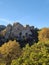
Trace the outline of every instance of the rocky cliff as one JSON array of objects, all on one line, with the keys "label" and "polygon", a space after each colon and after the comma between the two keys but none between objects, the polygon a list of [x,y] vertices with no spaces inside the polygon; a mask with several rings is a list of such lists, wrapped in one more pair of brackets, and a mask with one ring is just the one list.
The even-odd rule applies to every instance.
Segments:
[{"label": "rocky cliff", "polygon": [[[13,25],[9,24],[8,24],[6,28],[3,29],[0,33],[0,45],[4,43],[4,42],[8,42],[10,40],[14,40],[14,39],[20,43],[22,46],[22,42],[26,43],[30,43],[30,45],[32,40],[32,43],[35,42],[39,41],[38,40],[37,35],[38,35],[37,31],[39,30],[33,27],[35,26],[32,26],[26,25],[26,27],[25,27],[19,23],[14,23]],[[23,45],[25,45],[24,43]]]}]

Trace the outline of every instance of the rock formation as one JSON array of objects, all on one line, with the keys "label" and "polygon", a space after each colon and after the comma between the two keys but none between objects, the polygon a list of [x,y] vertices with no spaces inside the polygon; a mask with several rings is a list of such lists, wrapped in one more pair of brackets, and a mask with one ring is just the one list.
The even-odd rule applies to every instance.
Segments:
[{"label": "rock formation", "polygon": [[0,26],[0,31],[4,30],[6,27],[7,26],[1,25]]},{"label": "rock formation", "polygon": [[[19,23],[14,23],[13,25],[9,24],[8,24],[6,28],[0,32],[0,40],[1,38],[0,42],[0,46],[2,42],[3,43],[6,42],[10,40],[14,40],[14,39],[19,42],[20,42],[22,46],[22,42],[26,43],[30,43],[31,45],[31,40],[33,44],[33,42],[37,42],[37,38],[38,40],[37,35],[37,29],[33,27],[35,26],[33,26],[26,25],[26,27],[25,27]],[[36,29],[36,30],[35,31],[35,29]],[[36,37],[36,38],[35,39],[35,37]],[[25,45],[25,44],[24,43],[24,45]]]}]

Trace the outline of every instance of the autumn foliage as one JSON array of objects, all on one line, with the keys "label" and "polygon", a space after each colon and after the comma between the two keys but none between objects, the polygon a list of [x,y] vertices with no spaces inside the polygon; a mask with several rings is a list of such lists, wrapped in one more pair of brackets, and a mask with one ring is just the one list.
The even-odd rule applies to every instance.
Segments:
[{"label": "autumn foliage", "polygon": [[1,48],[0,46],[0,52],[2,56],[1,58],[4,59],[4,60],[7,65],[11,65],[10,64],[12,60],[13,59],[14,59],[18,58],[21,54],[20,50],[21,52],[21,50],[19,45],[17,41],[16,43],[15,39],[14,41],[9,41],[9,42],[4,44],[4,46],[3,44]]},{"label": "autumn foliage", "polygon": [[[34,43],[34,44],[30,46],[29,43],[25,44],[26,46],[21,48],[20,44],[18,43],[20,42],[15,41],[17,40],[11,41],[11,40],[3,44],[0,48],[0,65],[49,65],[49,28],[44,28],[39,31],[38,32],[38,43]],[[23,44],[22,42],[21,44]]]},{"label": "autumn foliage", "polygon": [[44,42],[49,40],[49,28],[44,28],[39,31],[39,36],[38,37],[39,41],[43,41]]}]

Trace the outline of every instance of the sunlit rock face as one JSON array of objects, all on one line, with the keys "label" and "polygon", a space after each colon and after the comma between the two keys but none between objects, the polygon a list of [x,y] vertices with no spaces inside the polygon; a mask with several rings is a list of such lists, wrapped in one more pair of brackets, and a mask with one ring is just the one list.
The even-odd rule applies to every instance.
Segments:
[{"label": "sunlit rock face", "polygon": [[15,40],[14,39],[18,41],[23,41],[23,40],[28,42],[30,39],[30,42],[34,40],[35,40],[35,36],[38,36],[36,35],[37,31],[36,33],[35,30],[34,26],[32,26],[26,25],[25,27],[19,23],[14,23],[13,25],[9,24],[7,26],[4,30],[3,28],[3,31],[0,32],[0,36],[1,34],[0,39],[3,41],[0,41],[1,43],[4,42],[11,40]]},{"label": "sunlit rock face", "polygon": [[24,29],[22,31],[22,36],[31,35],[32,35],[32,32],[30,31],[30,27],[24,27]]},{"label": "sunlit rock face", "polygon": [[[7,25],[6,29],[1,32],[5,34],[4,35],[6,39],[10,36],[11,37],[17,37],[18,36],[19,38],[21,32],[21,36],[25,36],[27,32],[28,36],[30,34],[32,34],[30,30],[30,27],[28,26],[25,27],[19,23],[14,23],[13,26],[10,24]],[[5,31],[5,32],[4,33],[4,31]]]},{"label": "sunlit rock face", "polygon": [[12,27],[11,36],[16,37],[18,37],[19,39],[20,35],[22,39],[24,35],[25,37],[27,33],[27,35],[32,35],[32,32],[30,30],[30,26],[27,26],[25,27],[19,23],[14,23]]},{"label": "sunlit rock face", "polygon": [[11,34],[15,36],[19,36],[19,33],[24,29],[23,25],[22,25],[19,23],[14,23],[12,29]]}]

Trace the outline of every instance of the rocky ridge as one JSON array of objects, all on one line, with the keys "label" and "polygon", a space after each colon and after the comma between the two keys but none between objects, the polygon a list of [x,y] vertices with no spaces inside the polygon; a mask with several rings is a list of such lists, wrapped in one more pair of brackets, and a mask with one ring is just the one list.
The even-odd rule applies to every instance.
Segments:
[{"label": "rocky ridge", "polygon": [[[14,23],[13,25],[9,24],[8,24],[6,28],[0,32],[0,37],[1,41],[0,39],[0,45],[5,42],[9,41],[10,40],[15,40],[22,43],[22,42],[31,43],[31,41],[36,42],[37,42],[37,38],[38,40],[37,36],[38,34],[37,33],[38,29],[34,28],[34,26],[25,25],[27,26],[25,27],[19,23]],[[36,39],[35,37],[36,35]],[[30,40],[30,41],[29,42],[29,40]]]}]

